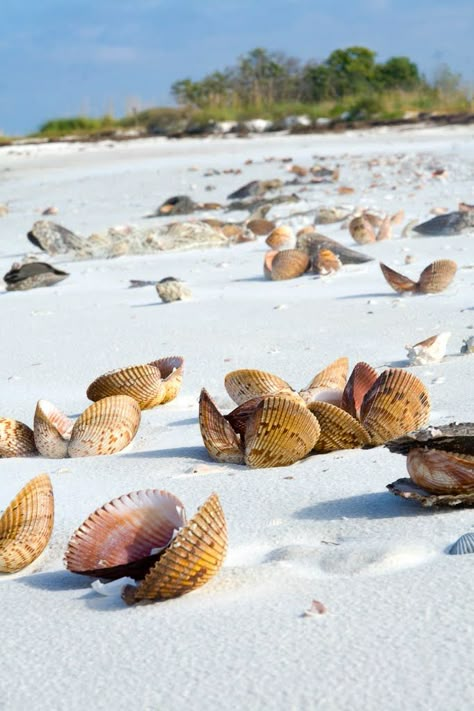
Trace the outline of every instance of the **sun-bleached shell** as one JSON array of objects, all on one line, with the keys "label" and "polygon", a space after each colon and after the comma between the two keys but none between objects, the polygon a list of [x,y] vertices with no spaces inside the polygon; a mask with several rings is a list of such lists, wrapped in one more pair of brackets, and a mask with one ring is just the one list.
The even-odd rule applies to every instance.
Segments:
[{"label": "sun-bleached shell", "polygon": [[279,377],[268,372],[255,369],[239,369],[230,372],[225,376],[224,385],[227,392],[234,402],[239,405],[253,398],[281,392],[293,392],[288,383]]},{"label": "sun-bleached shell", "polygon": [[21,457],[33,456],[38,453],[35,443],[33,431],[26,424],[14,419],[0,417],[0,458]]},{"label": "sun-bleached shell", "polygon": [[353,417],[358,419],[360,415],[360,410],[364,396],[378,378],[378,375],[374,368],[365,362],[358,362],[354,367],[350,376],[345,386],[342,396],[341,403],[341,407]]},{"label": "sun-bleached shell", "polygon": [[54,405],[46,400],[40,399],[37,404],[34,417],[34,438],[37,449],[41,455],[50,458],[62,458],[66,457],[74,421],[69,418]]},{"label": "sun-bleached shell", "polygon": [[474,554],[474,532],[468,532],[460,537],[451,547],[448,554],[455,555]]},{"label": "sun-bleached shell", "polygon": [[363,215],[352,218],[349,224],[349,231],[354,241],[359,244],[366,244],[376,242],[376,236],[373,227],[368,219]]},{"label": "sun-bleached shell", "polygon": [[407,458],[407,469],[413,482],[418,486],[431,493],[444,494],[474,493],[474,456],[465,454],[466,455],[435,449],[431,449],[418,447],[410,449]]},{"label": "sun-bleached shell", "polygon": [[187,300],[192,298],[192,290],[182,281],[172,277],[166,277],[155,284],[156,291],[162,302],[167,303],[183,300]]},{"label": "sun-bleached shell", "polygon": [[307,404],[313,401],[321,401],[330,402],[333,404],[340,404],[343,390],[346,383],[349,365],[349,361],[347,357],[341,357],[332,362],[325,368],[316,374],[308,386],[300,391],[300,395]]},{"label": "sun-bleached shell", "polygon": [[108,579],[115,579],[128,575],[138,578],[143,577],[173,539],[175,533],[185,525],[186,519],[183,503],[175,496],[167,491],[151,489],[132,492],[114,499],[98,509],[86,519],[71,537],[65,556],[66,568],[72,572]]},{"label": "sun-bleached shell", "polygon": [[177,535],[167,549],[150,570],[138,587],[126,586],[121,594],[127,605],[144,600],[164,600],[181,596],[200,587],[210,580],[221,568],[227,551],[227,527],[223,511],[217,494],[212,494],[182,530]]},{"label": "sun-bleached shell", "polygon": [[451,332],[442,332],[442,333],[432,336],[411,346],[406,346],[408,360],[411,365],[425,365],[429,363],[434,363],[441,362],[446,352],[447,343],[451,335]]},{"label": "sun-bleached shell", "polygon": [[52,532],[54,520],[54,498],[50,479],[47,474],[41,474],[28,482],[17,495],[4,512],[0,520],[0,573],[13,573],[23,569],[37,559],[47,546]]},{"label": "sun-bleached shell", "polygon": [[202,389],[199,402],[199,420],[201,435],[205,446],[212,459],[221,462],[240,464],[244,464],[244,455],[240,440],[238,436],[230,424],[219,411],[206,390]]},{"label": "sun-bleached shell", "polygon": [[295,278],[301,276],[308,268],[310,264],[310,259],[307,253],[297,249],[285,249],[278,252],[273,256],[269,266],[266,261],[264,271],[266,275],[269,270],[271,280],[285,280]]},{"label": "sun-bleached shell", "polygon": [[340,408],[325,402],[313,402],[308,405],[309,409],[317,419],[321,432],[313,451],[317,453],[326,453],[338,450],[359,448],[368,445],[370,441],[369,435],[361,424],[349,414]]},{"label": "sun-bleached shell", "polygon": [[434,262],[426,267],[421,274],[417,286],[417,292],[422,294],[433,293],[438,293],[444,291],[451,283],[457,271],[457,264],[453,260],[443,259]]},{"label": "sun-bleached shell", "polygon": [[388,284],[398,293],[411,292],[415,292],[417,288],[417,283],[392,269],[380,261],[380,268]]},{"label": "sun-bleached shell", "polygon": [[273,250],[284,250],[291,249],[294,247],[296,240],[294,233],[291,227],[284,225],[274,228],[265,240],[266,244]]}]

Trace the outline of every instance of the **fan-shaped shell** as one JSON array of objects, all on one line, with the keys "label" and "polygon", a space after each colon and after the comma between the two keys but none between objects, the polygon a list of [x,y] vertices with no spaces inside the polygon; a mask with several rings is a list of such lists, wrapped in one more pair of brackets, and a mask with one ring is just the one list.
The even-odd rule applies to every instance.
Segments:
[{"label": "fan-shaped shell", "polygon": [[47,545],[52,532],[54,519],[54,502],[51,482],[47,474],[41,474],[28,482],[22,489],[4,512],[0,520],[0,572],[11,573],[21,570],[34,561],[43,551]]},{"label": "fan-shaped shell", "polygon": [[364,244],[371,243],[376,241],[375,233],[373,228],[368,219],[364,216],[359,216],[352,219],[349,224],[349,231],[354,241],[359,244]]},{"label": "fan-shaped shell", "polygon": [[186,518],[182,502],[175,496],[167,491],[152,489],[148,489],[129,493],[114,499],[91,514],[74,533],[69,542],[65,557],[66,568],[72,572],[109,579],[115,579],[127,575],[137,578],[143,577],[172,540],[176,532],[186,524]]},{"label": "fan-shaped shell", "polygon": [[0,417],[0,458],[23,457],[35,455],[38,453],[35,444],[33,431],[25,424],[19,421],[12,419]]},{"label": "fan-shaped shell", "polygon": [[72,420],[64,415],[56,406],[45,400],[39,400],[36,407],[34,418],[34,439],[38,450],[41,455],[50,458],[62,458],[66,457],[73,424]]},{"label": "fan-shaped shell", "polygon": [[383,220],[380,225],[380,226],[376,235],[376,241],[382,241],[387,240],[392,238],[392,223],[390,217],[386,216]]},{"label": "fan-shaped shell", "polygon": [[308,269],[310,262],[309,256],[303,251],[296,249],[286,249],[277,253],[273,258],[271,264],[271,280],[283,280],[295,278],[300,276]]},{"label": "fan-shaped shell", "polygon": [[239,405],[253,398],[271,394],[275,394],[282,391],[292,393],[293,391],[287,382],[275,375],[264,371],[253,369],[240,369],[229,372],[225,377],[224,384],[227,392],[234,402]]},{"label": "fan-shaped shell", "polygon": [[243,464],[244,460],[240,440],[230,424],[218,410],[216,406],[205,389],[202,389],[199,402],[199,421],[202,439],[205,446],[211,458],[217,461],[230,463]]},{"label": "fan-shaped shell", "polygon": [[380,267],[385,278],[388,283],[395,291],[400,293],[407,292],[414,292],[417,288],[417,283],[392,269],[384,264],[380,262]]},{"label": "fan-shaped shell", "polygon": [[470,554],[474,553],[474,532],[468,532],[460,537],[451,547],[449,551],[450,555],[457,555]]},{"label": "fan-shaped shell", "polygon": [[364,396],[378,378],[377,372],[368,364],[364,362],[360,362],[355,365],[344,389],[341,403],[341,407],[353,417],[358,419],[360,415],[360,410]]},{"label": "fan-shaped shell", "polygon": [[321,275],[325,275],[333,273],[337,271],[342,267],[342,263],[339,257],[334,252],[329,249],[320,249],[316,257],[313,261],[313,271]]},{"label": "fan-shaped shell", "polygon": [[366,394],[363,400],[360,412],[360,420],[370,436],[372,444],[379,445],[391,439],[423,427],[428,422],[430,411],[430,401],[428,393],[422,382],[409,372],[399,369],[388,369],[380,375]]},{"label": "fan-shaped shell", "polygon": [[112,454],[120,451],[129,444],[136,434],[140,423],[141,413],[138,403],[132,398],[125,395],[118,395],[104,398],[94,403],[86,409],[74,424],[68,449],[68,456],[77,457]]},{"label": "fan-shaped shell", "polygon": [[141,600],[163,600],[177,597],[196,589],[210,580],[218,571],[222,565],[227,551],[227,529],[224,514],[217,494],[212,494],[195,515],[179,533],[165,552],[150,570],[138,587],[126,586],[121,594],[127,604],[132,604]]},{"label": "fan-shaped shell", "polygon": [[417,286],[417,292],[424,294],[429,293],[438,293],[444,291],[453,280],[457,270],[457,265],[453,260],[443,259],[434,262],[426,267],[421,274]]},{"label": "fan-shaped shell", "polygon": [[347,357],[341,357],[331,363],[321,371],[317,373],[307,387],[300,391],[300,395],[307,404],[315,400],[329,402],[333,404],[340,404],[343,390],[346,384],[349,362]]},{"label": "fan-shaped shell", "polygon": [[246,227],[255,235],[260,236],[268,235],[275,227],[275,222],[262,218],[255,218],[250,220],[246,223]]},{"label": "fan-shaped shell", "polygon": [[271,280],[272,278],[272,264],[275,257],[279,252],[276,250],[272,250],[265,253],[264,260],[263,270],[265,278]]},{"label": "fan-shaped shell", "polygon": [[313,451],[320,453],[325,453],[345,449],[353,449],[362,447],[370,443],[369,435],[361,424],[349,414],[340,408],[325,402],[313,402],[308,405],[309,409],[317,419],[319,423],[321,432]]},{"label": "fan-shaped shell", "polygon": [[153,365],[158,366],[163,380],[164,390],[163,398],[160,404],[164,404],[174,399],[179,393],[182,384],[184,365],[184,359],[181,357],[174,356],[163,358],[153,362]]},{"label": "fan-shaped shell", "polygon": [[291,249],[294,245],[296,240],[294,233],[291,227],[283,225],[282,226],[274,228],[265,240],[266,244],[273,250]]},{"label": "fan-shaped shell", "polygon": [[414,483],[431,493],[450,494],[465,492],[474,493],[474,457],[469,455],[462,455],[436,449],[418,448],[412,448],[409,452],[407,458],[407,469]]},{"label": "fan-shaped shell", "polygon": [[319,424],[303,403],[299,403],[293,396],[279,394],[266,396],[248,419],[245,434],[245,463],[252,467],[270,467],[290,465],[307,455],[313,448],[319,436],[320,431]]}]

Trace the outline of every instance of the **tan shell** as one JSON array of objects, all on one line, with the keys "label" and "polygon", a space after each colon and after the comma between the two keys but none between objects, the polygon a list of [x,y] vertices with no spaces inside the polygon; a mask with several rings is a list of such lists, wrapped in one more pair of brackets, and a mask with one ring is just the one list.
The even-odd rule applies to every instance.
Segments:
[{"label": "tan shell", "polygon": [[140,423],[141,413],[138,403],[131,397],[124,395],[117,395],[104,398],[94,403],[85,410],[75,423],[72,430],[68,451],[69,457],[79,457],[99,455],[109,455],[120,451],[129,444],[136,434]]},{"label": "tan shell", "polygon": [[433,293],[438,293],[444,291],[450,284],[454,278],[457,270],[457,265],[453,260],[443,259],[434,262],[426,267],[421,274],[417,286],[417,292],[422,294]]},{"label": "tan shell", "polygon": [[379,445],[389,440],[421,428],[427,423],[430,413],[430,398],[424,385],[417,377],[402,369],[388,369],[381,374],[364,397],[360,412],[360,418],[363,425],[369,434],[373,445]]},{"label": "tan shell", "polygon": [[324,369],[316,374],[307,387],[303,389],[299,393],[305,402],[320,401],[330,402],[337,405],[341,403],[342,392],[346,384],[349,362],[347,357],[341,357],[330,364]]},{"label": "tan shell", "polygon": [[265,278],[271,280],[272,278],[272,267],[273,261],[278,252],[277,250],[272,250],[265,253],[264,260],[263,270]]},{"label": "tan shell", "polygon": [[260,236],[268,235],[275,227],[275,222],[262,218],[256,218],[250,220],[246,223],[246,227],[255,235]]},{"label": "tan shell", "polygon": [[202,439],[210,457],[216,461],[229,463],[244,464],[244,456],[239,437],[229,423],[219,411],[214,403],[205,389],[202,389],[199,402],[199,421]]},{"label": "tan shell", "polygon": [[417,283],[392,269],[380,262],[380,267],[386,280],[393,289],[399,293],[408,292],[415,292],[417,289]]},{"label": "tan shell", "polygon": [[407,469],[413,482],[418,486],[431,493],[446,494],[474,493],[474,456],[465,454],[454,453],[436,449],[420,448],[411,448],[407,457]]},{"label": "tan shell", "polygon": [[271,394],[276,394],[280,392],[293,392],[288,383],[279,377],[268,372],[255,369],[239,369],[230,372],[225,376],[224,385],[227,392],[234,402],[239,405],[253,398]]},{"label": "tan shell", "polygon": [[138,587],[126,586],[121,594],[127,605],[143,600],[163,600],[177,597],[196,589],[206,583],[218,572],[224,561],[227,549],[227,528],[225,518],[217,494],[212,494],[189,522],[178,534],[168,548],[150,570]]},{"label": "tan shell", "polygon": [[364,211],[362,215],[363,218],[374,228],[379,228],[383,222],[383,218],[379,215],[370,212]]},{"label": "tan shell", "polygon": [[279,252],[272,258],[270,266],[270,278],[273,280],[283,280],[295,278],[300,276],[309,268],[310,260],[309,255],[299,249],[286,249]]},{"label": "tan shell", "polygon": [[274,396],[270,395],[262,400],[248,420],[245,435],[245,461],[248,466],[261,468],[290,465],[307,455],[313,448],[319,436],[320,430],[318,423],[303,403],[299,403],[294,397],[280,394]]},{"label": "tan shell", "polygon": [[363,244],[372,243],[376,241],[375,231],[369,221],[365,216],[361,215],[352,219],[349,224],[349,231],[354,241],[359,244]]},{"label": "tan shell", "polygon": [[320,249],[313,263],[313,270],[317,273],[323,275],[334,273],[342,267],[342,263],[339,257],[334,252],[329,249]]},{"label": "tan shell", "polygon": [[392,238],[392,222],[388,216],[383,219],[383,220],[380,226],[376,235],[376,241],[381,241],[388,240]]},{"label": "tan shell", "polygon": [[39,400],[36,407],[34,418],[34,437],[37,449],[41,455],[50,458],[62,458],[66,457],[72,429],[74,424],[72,420],[64,415],[56,406],[45,400]]},{"label": "tan shell", "polygon": [[362,402],[365,395],[378,378],[377,372],[368,364],[364,362],[360,362],[355,365],[344,389],[341,402],[341,407],[353,417],[359,419]]},{"label": "tan shell", "polygon": [[266,244],[273,250],[284,250],[293,248],[295,243],[295,236],[291,227],[283,225],[279,227],[275,227],[265,240]]},{"label": "tan shell", "polygon": [[170,279],[161,280],[155,284],[155,288],[158,295],[162,302],[169,303],[176,301],[188,300],[192,298],[192,291],[185,283],[177,279],[170,278]]},{"label": "tan shell", "polygon": [[184,366],[184,359],[181,357],[173,356],[160,359],[154,361],[154,365],[157,365],[160,371],[163,380],[164,390],[163,398],[160,404],[164,404],[176,398],[180,391],[182,383]]},{"label": "tan shell", "polygon": [[173,539],[174,534],[186,524],[186,518],[182,502],[175,496],[167,491],[148,489],[129,493],[114,499],[91,514],[72,535],[65,556],[66,568],[72,572],[103,578],[114,579],[127,575],[137,578],[143,577]]},{"label": "tan shell", "polygon": [[33,431],[25,424],[19,421],[12,419],[0,417],[0,458],[21,457],[32,456],[38,454],[35,444]]},{"label": "tan shell", "polygon": [[402,223],[404,221],[405,217],[405,213],[403,209],[401,209],[392,215],[390,218],[392,225],[398,225]]},{"label": "tan shell", "polygon": [[23,569],[37,559],[46,547],[51,536],[54,519],[54,498],[50,479],[47,474],[41,474],[28,482],[26,486],[22,489],[4,512],[0,520],[0,572],[7,573],[13,573]]},{"label": "tan shell", "polygon": [[326,402],[313,402],[308,405],[309,409],[317,419],[319,423],[321,432],[313,451],[319,453],[326,453],[338,450],[359,448],[370,443],[370,439],[368,434],[362,425],[348,413],[338,407]]}]

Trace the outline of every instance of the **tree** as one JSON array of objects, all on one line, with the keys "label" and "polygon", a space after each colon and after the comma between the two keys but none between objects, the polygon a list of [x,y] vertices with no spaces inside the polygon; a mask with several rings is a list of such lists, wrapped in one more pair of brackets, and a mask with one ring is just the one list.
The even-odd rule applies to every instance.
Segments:
[{"label": "tree", "polygon": [[417,65],[404,56],[397,56],[391,58],[384,63],[376,66],[376,79],[379,84],[381,89],[403,89],[407,90],[415,88],[422,82]]},{"label": "tree", "polygon": [[366,48],[355,46],[343,49],[333,51],[325,62],[329,72],[329,91],[334,97],[338,98],[348,94],[353,94],[361,92],[371,87],[375,74],[375,59],[376,53]]}]

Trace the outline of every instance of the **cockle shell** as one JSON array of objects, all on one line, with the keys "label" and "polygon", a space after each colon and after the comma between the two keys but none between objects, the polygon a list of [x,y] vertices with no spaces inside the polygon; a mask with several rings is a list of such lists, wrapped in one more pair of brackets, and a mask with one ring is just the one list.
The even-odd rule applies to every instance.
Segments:
[{"label": "cockle shell", "polygon": [[426,267],[421,274],[417,286],[417,292],[422,294],[433,293],[438,293],[444,291],[450,284],[454,278],[457,270],[457,265],[453,260],[443,259],[434,262]]},{"label": "cockle shell", "polygon": [[230,372],[225,376],[224,385],[227,392],[234,402],[239,405],[253,398],[281,392],[293,392],[288,383],[279,377],[268,372],[254,369],[239,369]]},{"label": "cockle shell", "polygon": [[160,404],[164,404],[176,398],[180,391],[182,383],[184,367],[184,361],[182,357],[171,356],[160,359],[154,362],[158,365],[163,380],[164,390],[164,395]]},{"label": "cockle shell", "polygon": [[230,424],[219,411],[205,389],[202,389],[199,402],[199,421],[201,433],[205,447],[213,460],[221,462],[240,464],[244,464],[244,453],[238,436]]},{"label": "cockle shell", "polygon": [[377,372],[368,364],[364,362],[358,362],[355,366],[348,380],[343,392],[341,402],[341,407],[353,417],[358,419],[360,415],[360,409],[365,395],[378,378]]},{"label": "cockle shell", "polygon": [[269,262],[265,258],[264,269],[265,276],[273,280],[283,280],[295,278],[300,276],[308,269],[310,262],[309,256],[304,252],[298,249],[285,249],[274,254]]},{"label": "cockle shell", "polygon": [[380,267],[386,280],[393,289],[399,293],[408,292],[414,292],[417,288],[417,283],[392,269],[381,262],[380,263]]},{"label": "cockle shell", "polygon": [[28,482],[26,486],[20,491],[4,512],[0,520],[0,572],[7,573],[13,573],[21,570],[38,558],[47,545],[52,533],[54,518],[54,504],[53,493],[50,479],[47,474],[41,474]]},{"label": "cockle shell", "polygon": [[407,457],[407,469],[413,482],[430,493],[441,494],[459,494],[464,492],[474,494],[474,456],[466,454],[462,455],[437,449],[419,448],[411,448]]},{"label": "cockle shell", "polygon": [[72,572],[108,579],[114,579],[129,575],[135,578],[142,578],[173,539],[175,533],[185,525],[186,519],[183,504],[175,495],[162,490],[149,489],[132,492],[114,499],[97,510],[86,519],[71,537],[65,556],[66,568]]},{"label": "cockle shell", "polygon": [[276,227],[275,222],[262,218],[254,218],[256,219],[251,219],[246,223],[246,227],[256,236],[264,236],[269,234]]},{"label": "cockle shell", "polygon": [[38,453],[36,448],[33,431],[25,424],[19,421],[12,419],[0,417],[0,458],[21,457],[32,456]]},{"label": "cockle shell", "polygon": [[178,597],[200,587],[210,580],[221,568],[227,551],[227,528],[225,518],[217,494],[212,494],[182,530],[180,530],[170,545],[149,571],[138,587],[126,586],[121,594],[127,605],[144,600],[163,600]]},{"label": "cockle shell", "polygon": [[67,417],[53,404],[45,400],[39,400],[35,411],[34,420],[34,440],[39,453],[43,456],[50,458],[62,458],[66,457],[74,421]]},{"label": "cockle shell", "polygon": [[342,263],[339,257],[329,249],[321,249],[313,261],[313,271],[321,275],[325,275],[334,273],[342,267]]},{"label": "cockle shell", "polygon": [[290,249],[294,247],[296,239],[293,231],[291,227],[284,225],[277,227],[275,227],[265,240],[266,244],[273,250],[277,250]]},{"label": "cockle shell", "polygon": [[370,443],[370,437],[362,425],[354,418],[349,414],[340,408],[325,402],[311,402],[308,406],[309,409],[317,419],[320,426],[321,432],[313,451],[320,453],[325,453],[338,450],[359,448]]},{"label": "cockle shell", "polygon": [[411,365],[425,365],[429,363],[441,362],[446,352],[447,343],[451,335],[450,331],[441,333],[430,337],[412,346],[406,346],[408,360]]},{"label": "cockle shell", "polygon": [[355,217],[349,222],[349,231],[354,241],[359,244],[366,244],[375,242],[376,238],[374,230],[368,219],[364,215]]},{"label": "cockle shell", "polygon": [[358,251],[350,249],[342,245],[337,241],[316,232],[310,227],[308,231],[304,228],[297,233],[297,240],[296,244],[297,248],[308,253],[309,256],[314,260],[321,249],[328,249],[338,256],[342,264],[356,264],[368,262],[373,260],[373,258],[363,254]]},{"label": "cockle shell", "polygon": [[307,404],[313,401],[322,401],[329,402],[336,405],[340,404],[343,390],[346,385],[349,362],[347,357],[341,357],[334,361],[321,371],[317,373],[307,387],[302,389],[299,394]]},{"label": "cockle shell", "polygon": [[392,238],[392,222],[388,216],[383,219],[376,235],[376,241],[381,241],[388,240]]},{"label": "cockle shell", "polygon": [[474,532],[468,532],[460,537],[451,547],[448,554],[455,555],[459,555],[470,554],[474,553]]}]

